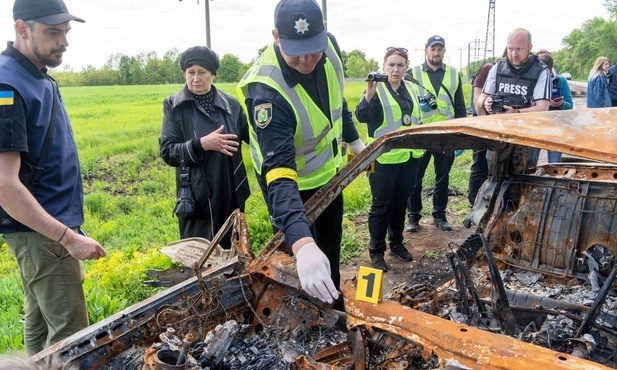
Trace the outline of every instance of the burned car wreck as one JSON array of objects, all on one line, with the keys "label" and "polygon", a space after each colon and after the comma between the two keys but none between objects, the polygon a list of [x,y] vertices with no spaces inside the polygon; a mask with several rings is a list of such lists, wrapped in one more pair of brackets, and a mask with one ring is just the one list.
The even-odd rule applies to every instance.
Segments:
[{"label": "burned car wreck", "polygon": [[[342,288],[346,312],[335,311],[303,293],[295,271],[295,263],[279,232],[257,256],[253,254],[248,230],[242,213],[234,213],[219,234],[231,227],[236,254],[211,262],[218,235],[199,252],[192,266],[194,276],[67,338],[34,356],[38,362],[54,357],[77,364],[82,369],[284,369],[437,369],[602,369],[617,368],[617,297],[615,291],[617,243],[617,117],[615,109],[579,109],[567,111],[474,117],[424,125],[384,135],[349,163],[305,205],[310,223],[348,185],[381,154],[394,148],[419,148],[449,151],[460,149],[490,149],[494,154],[488,180],[484,183],[465,223],[475,231],[462,245],[454,246],[447,255],[453,275],[439,286],[401,283],[377,304],[356,300],[356,280],[347,280]],[[571,159],[562,163],[526,168],[527,146],[559,151]]]}]

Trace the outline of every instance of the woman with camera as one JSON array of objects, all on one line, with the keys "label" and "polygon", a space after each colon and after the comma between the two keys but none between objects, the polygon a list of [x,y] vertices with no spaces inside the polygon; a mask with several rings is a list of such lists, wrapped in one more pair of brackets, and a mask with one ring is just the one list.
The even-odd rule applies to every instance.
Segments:
[{"label": "woman with camera", "polygon": [[[164,99],[162,131],[159,140],[161,157],[165,163],[176,168],[176,183],[178,199],[174,212],[179,219],[180,238],[201,237],[211,241],[235,209],[243,210],[250,191],[241,151],[241,141],[249,143],[248,125],[244,111],[236,98],[216,88],[213,83],[219,64],[219,60],[215,52],[204,46],[195,46],[185,50],[180,59],[180,64],[186,83],[179,92]],[[220,245],[227,250],[231,247],[231,231],[223,237]],[[195,205],[179,210],[182,201],[192,201]]]},{"label": "woman with camera", "polygon": [[[373,267],[387,272],[387,265],[384,259],[386,247],[386,233],[388,236],[391,254],[405,261],[412,261],[412,256],[403,245],[403,235],[406,205],[418,168],[418,160],[423,154],[422,149],[395,149],[382,155],[376,160],[374,172],[369,174],[369,182],[372,194],[372,203],[368,219],[370,238],[369,251]],[[416,91],[412,83],[403,79],[408,66],[408,52],[406,48],[388,47],[384,56],[383,69],[386,74],[368,74],[366,90],[355,111],[358,121],[367,124],[369,139],[369,143],[388,133],[420,124],[421,116],[420,106]]]}]

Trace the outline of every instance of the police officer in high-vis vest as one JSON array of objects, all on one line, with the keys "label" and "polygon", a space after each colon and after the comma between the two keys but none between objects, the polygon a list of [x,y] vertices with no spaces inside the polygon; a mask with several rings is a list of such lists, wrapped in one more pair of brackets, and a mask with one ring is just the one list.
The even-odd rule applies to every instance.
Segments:
[{"label": "police officer in high-vis vest", "polygon": [[[425,62],[409,71],[417,83],[419,98],[428,103],[424,105],[422,123],[424,124],[456,118],[461,118],[467,115],[462,85],[458,71],[454,68],[442,62],[446,51],[444,39],[437,35],[429,37],[425,45]],[[435,181],[433,193],[433,207],[432,212],[433,222],[440,230],[449,231],[451,227],[446,218],[446,210],[448,199],[449,173],[454,160],[454,153],[427,150],[421,159],[417,176],[408,201],[409,221],[405,229],[410,232],[417,232],[419,228],[420,213],[422,209],[422,180],[431,157],[433,158],[435,173]]]},{"label": "police officer in high-vis vest", "polygon": [[[501,59],[489,72],[482,93],[476,101],[476,108],[478,115],[531,112],[549,110],[552,85],[550,71],[544,63],[540,61],[536,55],[531,54],[532,46],[531,35],[527,29],[519,28],[509,33],[507,44],[507,58]],[[529,148],[528,157],[528,166],[536,166],[540,150],[536,148]],[[493,105],[496,100],[499,104]],[[496,107],[502,108],[497,111]]]},{"label": "police officer in high-vis vest", "polygon": [[335,175],[342,162],[342,141],[347,142],[354,153],[359,153],[364,147],[355,127],[343,95],[344,78],[342,64],[336,44],[326,31],[320,6],[313,0],[281,0],[275,8],[274,44],[269,45],[240,82],[237,90],[240,101],[245,103],[249,124],[252,157],[260,186],[266,201],[274,228],[283,231],[286,244],[292,248],[297,261],[297,271],[303,290],[324,302],[332,303],[339,297],[338,290],[340,285],[339,260],[342,232],[343,200],[340,194],[310,227],[303,204]]},{"label": "police officer in high-vis vest", "polygon": [[[370,237],[369,252],[373,267],[387,272],[387,265],[384,259],[386,247],[386,235],[388,234],[390,254],[404,261],[412,261],[412,256],[403,244],[403,237],[406,203],[418,169],[419,159],[423,154],[422,149],[395,149],[381,155],[376,161],[374,172],[369,175],[372,197],[372,203],[368,219]],[[367,123],[369,142],[391,132],[411,127],[420,124],[421,112],[416,90],[412,83],[403,79],[408,66],[408,49],[388,46],[384,58],[383,69],[387,77],[387,81],[379,82],[369,80],[365,91],[355,111],[358,121]]]}]

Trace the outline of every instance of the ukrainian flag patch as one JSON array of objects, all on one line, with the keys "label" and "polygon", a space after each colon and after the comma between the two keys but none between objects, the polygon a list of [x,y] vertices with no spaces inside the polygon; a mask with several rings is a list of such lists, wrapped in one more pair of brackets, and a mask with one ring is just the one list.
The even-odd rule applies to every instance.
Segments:
[{"label": "ukrainian flag patch", "polygon": [[0,91],[0,106],[9,106],[14,104],[14,92],[12,91]]}]

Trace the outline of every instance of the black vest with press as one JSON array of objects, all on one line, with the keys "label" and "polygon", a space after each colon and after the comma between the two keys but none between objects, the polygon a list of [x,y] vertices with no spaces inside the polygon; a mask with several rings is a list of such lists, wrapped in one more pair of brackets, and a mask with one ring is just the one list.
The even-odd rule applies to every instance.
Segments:
[{"label": "black vest with press", "polygon": [[520,108],[526,108],[532,106],[533,96],[533,92],[539,77],[546,67],[535,55],[531,54],[529,58],[522,68],[518,69],[511,65],[509,61],[505,58],[498,61],[496,80],[496,92],[503,96],[507,97],[507,105],[516,106],[520,106]]}]

